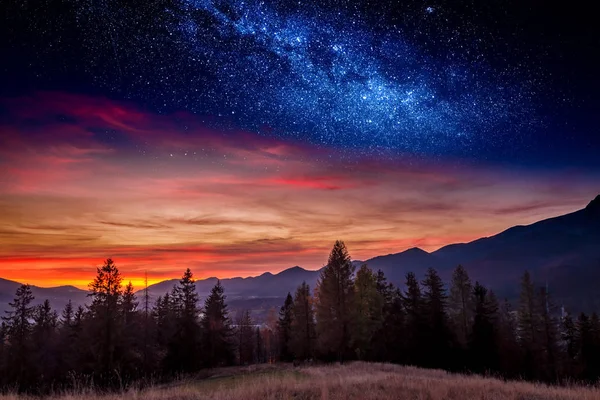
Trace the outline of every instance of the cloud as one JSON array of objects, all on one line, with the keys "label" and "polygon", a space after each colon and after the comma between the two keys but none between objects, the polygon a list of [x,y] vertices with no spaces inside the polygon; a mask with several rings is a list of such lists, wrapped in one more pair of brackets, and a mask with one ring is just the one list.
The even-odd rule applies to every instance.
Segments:
[{"label": "cloud", "polygon": [[265,271],[276,272],[294,265],[315,269],[322,266],[335,239],[345,239],[354,258],[365,259],[382,254],[395,253],[416,245],[430,251],[449,243],[491,235],[512,226],[582,208],[597,192],[595,177],[575,179],[573,170],[561,175],[542,171],[516,171],[491,165],[462,165],[436,159],[348,157],[334,149],[247,132],[220,132],[206,128],[201,119],[187,113],[156,115],[127,103],[76,94],[47,92],[1,101],[6,111],[0,123],[0,276],[43,285],[74,282],[85,287],[104,258],[113,256],[127,278],[139,283],[147,270],[153,279],[179,276],[182,270],[190,266],[198,277],[217,276],[223,277],[257,275]]}]

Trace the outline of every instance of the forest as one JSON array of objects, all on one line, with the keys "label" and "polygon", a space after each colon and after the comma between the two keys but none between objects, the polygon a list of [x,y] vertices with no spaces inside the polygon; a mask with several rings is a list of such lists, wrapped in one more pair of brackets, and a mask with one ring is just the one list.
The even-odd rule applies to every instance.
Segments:
[{"label": "forest", "polygon": [[229,316],[224,288],[219,281],[202,303],[197,293],[193,274],[188,268],[172,291],[151,302],[147,290],[136,294],[131,283],[123,286],[123,279],[113,259],[106,260],[89,286],[90,305],[74,307],[70,302],[59,314],[47,300],[40,306],[32,306],[33,295],[28,285],[20,286],[0,325],[0,390],[41,394],[83,386],[103,390],[119,390],[134,384],[142,386],[221,366],[287,362],[294,364],[344,362],[355,360],[374,361],[558,384],[577,382],[594,384],[600,376],[600,318],[596,313],[573,316],[555,306],[546,287],[536,285],[526,271],[520,282],[520,297],[514,307],[505,299],[498,299],[493,291],[471,280],[462,265],[457,267],[447,288],[435,269],[430,268],[421,282],[411,271],[407,274],[402,288],[388,282],[381,271],[374,272],[365,264],[356,271],[344,242],[338,241],[334,245],[314,290],[302,282],[294,293],[289,293],[280,309],[272,310],[266,324],[254,325],[250,310]]}]

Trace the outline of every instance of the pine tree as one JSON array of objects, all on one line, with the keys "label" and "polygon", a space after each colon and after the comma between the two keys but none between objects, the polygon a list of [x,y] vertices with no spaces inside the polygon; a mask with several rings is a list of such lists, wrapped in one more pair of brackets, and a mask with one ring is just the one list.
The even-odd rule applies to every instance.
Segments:
[{"label": "pine tree", "polygon": [[523,367],[526,378],[532,378],[535,376],[539,353],[539,334],[540,330],[539,315],[536,301],[534,285],[528,272],[525,272],[522,279],[520,300],[518,314],[518,335],[520,344],[524,354]]},{"label": "pine tree", "polygon": [[74,312],[72,302],[73,301],[69,300],[62,312],[61,317],[61,321],[62,325],[66,328],[70,328],[72,326],[74,317]]},{"label": "pine tree", "polygon": [[279,331],[279,321],[276,309],[273,306],[268,312],[266,320],[266,328],[262,331],[263,335],[266,361],[270,364],[278,360],[280,356]]},{"label": "pine tree", "polygon": [[125,325],[131,324],[135,315],[137,310],[138,304],[132,283],[130,281],[127,286],[126,286],[122,296],[122,305],[121,309]]},{"label": "pine tree", "polygon": [[320,350],[325,356],[334,357],[340,362],[351,356],[350,346],[351,336],[352,310],[354,287],[352,276],[354,272],[354,267],[345,245],[342,241],[336,241],[330,254],[327,265],[321,271],[316,290],[316,310],[318,341]]},{"label": "pine tree", "polygon": [[305,360],[313,358],[316,338],[316,329],[312,298],[309,285],[303,282],[298,288],[295,294],[292,310],[293,318],[292,316],[291,334],[290,343],[292,352],[296,360]]},{"label": "pine tree", "polygon": [[405,281],[406,290],[402,300],[405,313],[406,352],[405,356],[405,362],[412,365],[419,365],[423,359],[422,349],[424,348],[424,340],[426,339],[423,333],[427,329],[424,312],[424,301],[421,293],[421,289],[418,281],[414,273],[410,272],[406,274],[406,283]]},{"label": "pine tree", "polygon": [[152,323],[150,305],[150,300],[148,284],[148,275],[146,270],[144,280],[144,287],[143,332],[142,355],[143,353],[143,370],[146,374],[155,369],[154,361],[154,357],[152,357],[152,347],[151,342],[155,337],[155,325]]},{"label": "pine tree", "polygon": [[593,357],[594,355],[594,343],[593,339],[592,328],[589,317],[584,313],[582,311],[578,317],[576,325],[577,361],[579,373],[578,372],[579,378],[589,381],[593,381],[595,377],[592,373],[592,367],[594,363]]},{"label": "pine tree", "polygon": [[255,332],[255,347],[254,351],[255,357],[254,363],[263,363],[267,362],[266,355],[266,351],[264,341],[263,339],[264,335],[263,331],[261,331],[260,327],[256,327]]},{"label": "pine tree", "polygon": [[201,321],[203,338],[202,343],[204,356],[206,365],[211,367],[226,364],[232,364],[234,359],[232,347],[232,329],[230,325],[223,287],[219,280],[212,289],[210,294],[205,301],[204,314]]},{"label": "pine tree", "polygon": [[423,313],[426,318],[427,330],[423,332],[426,339],[427,347],[423,349],[425,360],[425,366],[432,367],[448,367],[451,359],[450,351],[452,346],[451,337],[446,309],[447,305],[447,297],[442,280],[434,269],[429,268],[422,283],[424,289],[423,300]]},{"label": "pine tree", "polygon": [[537,299],[537,304],[540,315],[540,321],[541,331],[539,337],[540,346],[539,363],[538,368],[541,378],[547,381],[555,382],[557,380],[558,366],[558,322],[555,316],[556,310],[550,298],[547,288],[539,288]]},{"label": "pine tree", "polygon": [[589,380],[597,381],[600,376],[600,319],[597,313],[593,312],[591,316],[589,321],[590,333],[590,340],[589,353],[586,358],[587,358],[587,373],[591,379]]},{"label": "pine tree", "polygon": [[288,293],[284,303],[279,312],[278,327],[277,327],[279,339],[280,355],[280,361],[291,361],[293,358],[290,341],[291,337],[291,330],[293,314],[292,310],[293,308],[293,299],[292,294]]},{"label": "pine tree", "polygon": [[379,328],[375,332],[371,341],[371,346],[374,359],[382,361],[395,362],[400,363],[404,361],[405,351],[405,315],[402,296],[400,291],[392,284],[387,282],[384,272],[379,269],[376,275],[376,288],[379,295],[383,301],[382,310],[382,322]]},{"label": "pine tree", "polygon": [[184,273],[178,284],[174,287],[171,295],[172,301],[172,306],[176,316],[175,330],[168,347],[168,352],[166,361],[172,370],[180,370],[186,372],[190,372],[196,370],[200,365],[200,351],[201,329],[199,319],[200,310],[198,304],[199,299],[196,290],[195,281],[191,271],[188,267]]},{"label": "pine tree", "polygon": [[499,366],[499,357],[496,322],[498,307],[495,297],[491,296],[487,289],[477,282],[472,290],[472,301],[474,305],[474,312],[473,325],[470,330],[469,339],[469,349],[471,354],[472,366],[472,370],[479,373],[498,370]]},{"label": "pine tree", "polygon": [[119,354],[121,369],[121,374],[130,377],[138,376],[141,372],[140,367],[142,363],[142,353],[140,344],[142,336],[140,320],[137,310],[138,304],[132,283],[130,281],[126,286],[123,292],[120,307],[120,313],[122,320],[122,329],[119,341],[116,348]]},{"label": "pine tree", "polygon": [[[71,300],[69,300],[62,312],[60,320],[58,335],[58,351],[59,355],[57,368],[62,376],[64,376],[70,371],[74,371],[77,366],[77,360],[78,354],[77,347],[79,340],[79,330],[77,326],[78,322],[77,318],[82,318],[76,314],[80,311],[78,310],[74,310]],[[83,311],[81,305],[79,308]]]},{"label": "pine tree", "polygon": [[518,324],[510,303],[506,298],[499,309],[498,318],[498,345],[500,357],[500,368],[505,376],[515,378],[521,376],[521,368],[522,352],[518,342]]},{"label": "pine tree", "polygon": [[372,354],[372,350],[371,346],[373,337],[383,324],[383,311],[384,299],[378,290],[377,285],[377,278],[365,263],[363,264],[356,274],[354,293],[354,309],[352,337],[353,346],[358,359],[368,359]]},{"label": "pine tree", "polygon": [[240,365],[247,365],[252,363],[254,359],[254,347],[255,345],[254,328],[250,314],[248,310],[241,312],[238,318],[237,323],[238,347],[238,357]]},{"label": "pine tree", "polygon": [[56,331],[58,326],[58,314],[51,307],[49,300],[46,299],[43,303],[35,308],[33,316],[34,324],[33,322],[32,337],[35,365],[39,375],[42,375],[51,382],[56,377],[57,367],[57,360],[54,353],[57,345]]},{"label": "pine tree", "polygon": [[122,293],[122,278],[118,269],[113,260],[109,258],[104,263],[102,267],[97,268],[97,276],[89,285],[92,302],[89,308],[93,320],[96,326],[89,327],[96,332],[97,357],[98,363],[97,368],[103,375],[104,380],[109,379],[115,370],[115,357],[118,356],[115,351],[122,325],[122,319],[119,318],[119,305],[121,301]]},{"label": "pine tree", "polygon": [[6,380],[6,376],[8,375],[7,371],[6,362],[6,344],[8,336],[8,328],[5,321],[1,321],[0,324],[0,387],[5,387],[8,383]]},{"label": "pine tree", "polygon": [[31,304],[34,299],[31,289],[29,285],[22,285],[17,289],[15,299],[9,305],[12,309],[5,312],[7,316],[2,316],[2,320],[6,323],[6,333],[8,336],[7,363],[10,367],[8,370],[8,377],[10,382],[18,382],[22,385],[26,385],[32,373],[31,362],[31,346],[30,339],[32,331],[32,325],[31,321],[34,315],[35,309]]},{"label": "pine tree", "polygon": [[199,313],[198,303],[199,299],[196,290],[195,282],[191,270],[187,268],[174,291],[174,300],[177,305],[177,307],[181,313],[182,318],[186,321],[190,322],[195,321]]},{"label": "pine tree", "polygon": [[456,339],[459,345],[465,348],[469,339],[473,325],[473,312],[474,308],[473,301],[473,288],[467,272],[460,264],[454,271],[452,276],[452,280],[448,302],[449,316],[456,335]]},{"label": "pine tree", "polygon": [[564,316],[561,321],[561,338],[564,344],[567,357],[568,365],[574,360],[577,353],[576,344],[576,327],[571,314],[567,312]]}]

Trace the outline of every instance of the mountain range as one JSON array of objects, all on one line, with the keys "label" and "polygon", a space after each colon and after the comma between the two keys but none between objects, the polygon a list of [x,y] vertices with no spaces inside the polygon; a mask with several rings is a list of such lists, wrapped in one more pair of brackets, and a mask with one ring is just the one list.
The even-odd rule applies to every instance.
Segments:
[{"label": "mountain range", "polygon": [[[583,209],[564,215],[540,221],[529,225],[512,227],[496,235],[479,239],[468,243],[451,244],[430,253],[418,248],[412,248],[399,253],[380,256],[363,261],[353,261],[356,266],[366,263],[373,270],[381,269],[392,283],[402,286],[406,272],[413,271],[421,278],[428,267],[434,267],[448,283],[454,267],[460,264],[466,268],[473,281],[477,280],[493,289],[500,296],[515,299],[518,294],[520,277],[527,269],[539,285],[547,285],[554,297],[554,302],[576,311],[600,310],[600,239],[600,194]],[[314,289],[320,272],[296,266],[275,274],[267,272],[255,277],[222,279],[231,311],[251,309],[257,320],[263,319],[270,308],[280,306],[286,294],[293,291],[304,280]],[[37,303],[48,298],[56,309],[62,308],[70,298],[76,304],[83,304],[86,300],[86,292],[71,286],[63,286],[51,288],[32,287]],[[0,310],[7,308],[19,283],[0,279]],[[150,297],[155,298],[171,290],[177,279],[171,279],[149,286]],[[201,297],[205,297],[216,282],[216,277],[196,281],[197,290]]]}]

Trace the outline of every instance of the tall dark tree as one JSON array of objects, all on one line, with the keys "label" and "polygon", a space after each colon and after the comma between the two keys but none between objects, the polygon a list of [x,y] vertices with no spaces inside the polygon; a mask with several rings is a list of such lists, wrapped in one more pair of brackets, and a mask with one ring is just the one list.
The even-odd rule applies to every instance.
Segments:
[{"label": "tall dark tree", "polygon": [[521,366],[522,352],[518,342],[518,325],[516,316],[509,301],[505,299],[499,308],[497,330],[498,328],[498,345],[500,357],[499,361],[501,370],[505,376],[513,378],[520,377],[521,373]]},{"label": "tall dark tree", "polygon": [[474,312],[473,325],[470,329],[469,338],[469,345],[471,364],[471,369],[476,372],[481,373],[492,371],[496,372],[499,368],[499,354],[497,336],[497,322],[498,304],[494,297],[490,295],[487,289],[477,282],[472,290],[472,301],[474,305]]},{"label": "tall dark tree", "polygon": [[117,348],[120,355],[121,363],[121,374],[131,378],[139,376],[143,372],[140,368],[142,361],[142,353],[140,345],[142,335],[139,315],[137,309],[139,303],[132,284],[130,281],[126,286],[123,292],[120,307],[120,313],[122,320],[121,334]]},{"label": "tall dark tree", "polygon": [[558,369],[559,354],[558,345],[559,325],[556,317],[557,313],[556,308],[553,303],[546,287],[540,287],[538,293],[537,298],[541,331],[539,335],[539,359],[537,368],[539,377],[545,381],[556,382],[558,375]]},{"label": "tall dark tree", "polygon": [[352,310],[354,290],[353,274],[355,270],[345,244],[341,241],[336,241],[330,254],[327,265],[321,270],[316,290],[316,309],[318,344],[322,354],[342,361],[352,356],[351,346]]},{"label": "tall dark tree", "polygon": [[284,303],[279,312],[279,316],[277,328],[279,338],[280,356],[280,361],[291,361],[293,358],[293,354],[291,348],[291,334],[293,314],[293,296],[288,292]]},{"label": "tall dark tree", "polygon": [[[59,335],[57,347],[60,354],[58,361],[58,370],[65,376],[69,371],[73,371],[78,367],[77,363],[78,353],[77,346],[79,343],[79,336],[81,325],[81,318],[83,317],[76,314],[80,311],[74,309],[70,299],[61,313],[58,335]],[[80,305],[81,313],[83,313],[83,309]]]},{"label": "tall dark tree", "polygon": [[102,267],[97,268],[97,276],[89,285],[92,302],[89,308],[95,326],[91,327],[97,334],[97,339],[94,344],[96,348],[97,369],[102,375],[102,379],[106,380],[111,378],[115,369],[115,350],[119,337],[122,325],[122,320],[119,316],[119,307],[122,295],[122,278],[118,269],[113,260],[109,258],[104,263]]},{"label": "tall dark tree", "polygon": [[266,352],[266,348],[264,338],[263,340],[264,335],[263,331],[261,331],[260,327],[255,327],[255,348],[254,350],[255,358],[254,362],[258,364],[267,362]]},{"label": "tall dark tree", "polygon": [[467,271],[460,264],[453,272],[448,303],[449,316],[456,335],[456,339],[459,345],[464,348],[466,347],[470,336],[473,325],[473,313],[474,309],[473,300],[473,287]]},{"label": "tall dark tree", "polygon": [[174,310],[177,317],[176,322],[175,333],[169,345],[169,352],[167,360],[173,370],[181,369],[186,372],[190,372],[195,370],[201,365],[200,352],[201,329],[199,319],[200,310],[198,304],[199,299],[196,290],[195,281],[189,267],[184,273],[178,284],[174,289],[172,294]]},{"label": "tall dark tree", "polygon": [[414,365],[419,364],[423,359],[423,354],[421,350],[424,346],[425,337],[423,334],[424,330],[427,329],[424,311],[424,300],[422,296],[420,285],[414,273],[407,273],[405,282],[406,290],[402,299],[405,313],[405,323],[406,353],[404,357],[406,363]]},{"label": "tall dark tree", "polygon": [[371,346],[374,359],[382,361],[395,362],[399,363],[404,361],[405,351],[405,315],[401,292],[392,284],[388,282],[383,271],[378,270],[376,277],[376,289],[383,301],[382,310],[382,322],[380,326],[373,335]]},{"label": "tall dark tree", "polygon": [[295,358],[301,360],[305,360],[313,358],[314,354],[316,339],[316,327],[313,306],[313,300],[310,291],[309,285],[304,282],[297,288],[293,303],[292,312],[293,316],[290,343],[292,352]]},{"label": "tall dark tree", "polygon": [[254,360],[255,336],[255,331],[253,323],[248,310],[241,312],[237,319],[237,324],[236,324],[238,340],[238,359],[240,365],[246,365],[251,364]]},{"label": "tall dark tree", "polygon": [[567,312],[561,319],[561,338],[564,344],[565,351],[567,358],[567,366],[568,370],[572,370],[572,363],[577,355],[576,332],[576,327],[571,314]]},{"label": "tall dark tree", "polygon": [[212,289],[210,294],[205,301],[204,314],[201,321],[203,338],[201,344],[202,344],[204,361],[206,365],[211,367],[220,365],[233,364],[234,358],[232,343],[232,330],[225,301],[224,288],[218,280],[217,283]]},{"label": "tall dark tree", "polygon": [[136,314],[137,308],[139,304],[136,297],[133,286],[130,281],[126,286],[122,296],[122,305],[121,309],[125,325],[131,324]]},{"label": "tall dark tree", "polygon": [[520,345],[523,351],[523,366],[524,373],[527,378],[534,378],[536,374],[536,366],[538,362],[540,342],[540,317],[538,305],[535,294],[535,288],[528,271],[522,276],[521,286],[521,290],[518,313],[518,334]]},{"label": "tall dark tree", "polygon": [[426,339],[427,347],[423,349],[425,360],[425,366],[434,367],[450,367],[449,362],[452,358],[450,353],[452,349],[452,338],[446,311],[447,303],[447,298],[443,282],[436,271],[432,268],[429,268],[422,283],[424,289],[423,298],[423,312],[426,319],[427,329],[423,332]]},{"label": "tall dark tree", "polygon": [[71,327],[73,323],[73,321],[75,314],[71,300],[69,300],[65,306],[65,307],[62,312],[61,317],[61,324],[65,327]]},{"label": "tall dark tree", "polygon": [[3,378],[6,374],[6,346],[8,335],[8,328],[5,321],[1,321],[0,324],[0,377],[0,387],[4,387],[7,383]]},{"label": "tall dark tree", "polygon": [[7,376],[11,382],[18,382],[21,384],[27,384],[32,373],[31,362],[31,345],[30,340],[32,329],[32,321],[35,309],[31,304],[34,299],[31,289],[29,285],[22,285],[16,290],[16,295],[13,301],[9,303],[11,310],[5,311],[6,316],[2,316],[2,320],[6,323],[6,333],[8,336],[7,363],[10,367],[7,372]]},{"label": "tall dark tree", "polygon": [[384,299],[377,286],[377,277],[364,263],[357,272],[355,280],[354,297],[354,309],[352,333],[352,344],[358,359],[368,359],[372,357],[373,351],[371,346],[374,335],[379,330],[383,323],[383,313]]},{"label": "tall dark tree", "polygon": [[590,319],[583,311],[578,317],[576,324],[577,361],[578,369],[578,378],[590,381],[595,380],[592,372],[594,361],[593,357],[595,344],[594,343],[591,322],[590,324]]},{"label": "tall dark tree", "polygon": [[58,364],[55,355],[57,344],[57,340],[58,314],[52,308],[47,298],[43,303],[35,308],[33,316],[34,321],[32,333],[32,340],[36,370],[47,379],[51,381],[56,378]]}]

